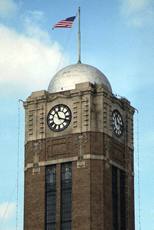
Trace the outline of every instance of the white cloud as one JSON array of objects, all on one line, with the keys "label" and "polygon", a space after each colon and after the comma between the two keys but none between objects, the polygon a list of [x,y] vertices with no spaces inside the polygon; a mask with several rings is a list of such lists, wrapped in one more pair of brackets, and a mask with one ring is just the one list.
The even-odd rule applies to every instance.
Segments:
[{"label": "white cloud", "polygon": [[19,90],[27,89],[27,90],[31,91],[43,89],[46,89],[48,85],[50,80],[57,70],[59,68],[67,64],[69,59],[63,54],[61,49],[59,45],[55,42],[49,42],[49,35],[38,26],[33,29],[33,26],[29,27],[27,25],[27,30],[31,31],[31,36],[18,33],[15,31],[2,25],[0,25],[0,80],[0,90],[11,94]]},{"label": "white cloud", "polygon": [[31,21],[34,20],[32,21],[38,22],[44,20],[44,12],[42,11],[36,10],[32,10],[34,11],[28,10],[30,11],[26,12],[26,16],[25,17],[26,19],[30,19]]},{"label": "white cloud", "polygon": [[14,0],[0,0],[0,17],[10,17],[10,16],[15,14],[18,8],[16,2],[15,4]]},{"label": "white cloud", "polygon": [[131,13],[140,11],[144,10],[151,5],[152,1],[153,0],[123,0],[122,3],[123,11],[124,9],[126,13]]},{"label": "white cloud", "polygon": [[41,28],[41,26],[45,19],[44,14],[42,11],[38,11],[37,10],[33,11],[30,11],[26,12],[26,13],[22,18],[23,23],[24,33],[29,36],[35,38],[42,40],[44,42],[50,42],[51,40],[48,33]]},{"label": "white cloud", "polygon": [[0,203],[0,220],[7,220],[12,218],[13,217],[14,217],[16,209],[16,205],[15,203],[11,203],[3,202],[5,203]]},{"label": "white cloud", "polygon": [[141,27],[146,25],[153,24],[154,16],[154,1],[152,0],[120,0],[121,12],[127,21],[129,25],[132,25],[136,27]]}]

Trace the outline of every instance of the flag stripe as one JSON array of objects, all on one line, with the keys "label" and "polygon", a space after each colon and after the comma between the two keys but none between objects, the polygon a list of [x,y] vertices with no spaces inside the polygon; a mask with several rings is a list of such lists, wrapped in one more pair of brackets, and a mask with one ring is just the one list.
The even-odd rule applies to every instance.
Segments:
[{"label": "flag stripe", "polygon": [[53,29],[56,28],[71,28],[76,17],[77,16],[73,16],[68,18],[67,18],[56,23],[53,27]]}]

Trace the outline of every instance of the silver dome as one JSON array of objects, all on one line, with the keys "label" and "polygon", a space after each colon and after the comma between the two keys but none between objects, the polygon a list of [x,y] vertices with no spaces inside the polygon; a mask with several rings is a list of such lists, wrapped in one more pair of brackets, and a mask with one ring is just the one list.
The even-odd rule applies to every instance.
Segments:
[{"label": "silver dome", "polygon": [[66,67],[61,70],[51,79],[48,89],[49,92],[52,93],[68,90],[75,89],[75,85],[79,83],[90,82],[94,84],[94,83],[102,85],[108,90],[111,92],[112,92],[111,86],[108,80],[104,74],[101,71],[94,67],[86,64],[74,64]]}]

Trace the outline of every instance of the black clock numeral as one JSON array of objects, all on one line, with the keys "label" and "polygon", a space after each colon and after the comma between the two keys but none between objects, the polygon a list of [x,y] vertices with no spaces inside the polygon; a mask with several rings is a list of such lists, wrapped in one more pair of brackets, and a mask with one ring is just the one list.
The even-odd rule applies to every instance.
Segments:
[{"label": "black clock numeral", "polygon": [[69,116],[69,112],[67,110],[65,113],[66,116]]},{"label": "black clock numeral", "polygon": [[69,114],[68,116],[65,117],[65,120],[69,120],[70,118]]},{"label": "black clock numeral", "polygon": [[60,129],[63,129],[64,127],[63,122],[60,126]]},{"label": "black clock numeral", "polygon": [[54,122],[52,125],[52,128],[55,128],[56,126],[56,124]]},{"label": "black clock numeral", "polygon": [[53,123],[53,119],[49,119],[48,121],[50,125]]},{"label": "black clock numeral", "polygon": [[49,119],[53,119],[53,115],[51,113],[49,116]]},{"label": "black clock numeral", "polygon": [[63,124],[65,126],[68,124],[64,121]]},{"label": "black clock numeral", "polygon": [[64,108],[65,107],[60,107],[60,111],[63,112]]}]

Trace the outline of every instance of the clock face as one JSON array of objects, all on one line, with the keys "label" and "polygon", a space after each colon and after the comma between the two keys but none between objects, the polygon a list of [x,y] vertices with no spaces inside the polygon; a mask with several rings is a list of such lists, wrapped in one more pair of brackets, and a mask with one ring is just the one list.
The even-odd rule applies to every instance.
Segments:
[{"label": "clock face", "polygon": [[116,135],[117,136],[119,137],[123,134],[124,126],[123,120],[121,115],[118,110],[114,110],[112,114],[112,122],[113,130]]},{"label": "clock face", "polygon": [[71,116],[71,111],[68,106],[67,106],[63,104],[57,104],[59,105],[55,105],[49,112],[47,118],[47,123],[49,127],[52,131],[58,132],[62,131],[68,127],[71,121],[72,115]]}]

